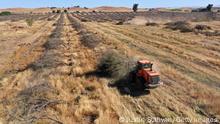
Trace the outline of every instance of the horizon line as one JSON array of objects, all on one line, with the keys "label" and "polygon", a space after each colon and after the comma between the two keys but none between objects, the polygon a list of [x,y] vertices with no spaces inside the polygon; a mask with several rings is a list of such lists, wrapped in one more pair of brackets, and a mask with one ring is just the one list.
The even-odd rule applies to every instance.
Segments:
[{"label": "horizon line", "polygon": [[[5,7],[1,8],[0,6],[0,9],[13,9],[17,8],[26,9],[33,9],[46,8],[50,8],[54,7],[59,8],[76,8],[76,6],[65,7],[53,6],[49,6],[45,7],[43,6],[41,7],[9,7],[3,8]],[[184,6],[180,7],[180,6],[178,7],[140,7],[138,8],[143,9],[158,8],[203,8],[201,7],[205,8],[207,6]],[[106,5],[106,6],[105,5],[103,6],[89,7],[86,8],[93,9],[101,7],[109,7],[120,8],[131,8],[133,7],[121,6],[110,6]],[[218,6],[214,6],[214,8],[216,7],[220,7],[220,5],[216,5]],[[87,6],[85,6],[80,6],[80,8],[83,8]]]}]

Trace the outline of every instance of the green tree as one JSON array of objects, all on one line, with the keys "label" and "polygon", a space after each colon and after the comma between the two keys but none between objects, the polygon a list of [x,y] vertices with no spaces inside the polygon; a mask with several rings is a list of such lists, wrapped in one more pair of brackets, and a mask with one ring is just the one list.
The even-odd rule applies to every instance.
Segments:
[{"label": "green tree", "polygon": [[133,11],[136,12],[137,12],[138,8],[138,4],[134,4],[133,7]]}]

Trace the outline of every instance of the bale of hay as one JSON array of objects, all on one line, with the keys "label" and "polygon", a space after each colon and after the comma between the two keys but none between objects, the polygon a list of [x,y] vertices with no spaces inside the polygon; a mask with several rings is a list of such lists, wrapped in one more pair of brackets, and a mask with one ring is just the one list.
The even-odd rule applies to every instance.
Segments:
[{"label": "bale of hay", "polygon": [[164,25],[168,25],[165,27],[173,30],[178,30],[182,32],[192,32],[193,30],[193,29],[189,23],[185,21],[178,21],[174,22],[167,23]]}]

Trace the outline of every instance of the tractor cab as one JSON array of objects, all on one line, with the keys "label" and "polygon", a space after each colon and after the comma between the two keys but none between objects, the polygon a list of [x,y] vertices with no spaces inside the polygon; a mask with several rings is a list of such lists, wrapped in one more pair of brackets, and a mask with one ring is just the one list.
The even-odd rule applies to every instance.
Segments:
[{"label": "tractor cab", "polygon": [[141,60],[137,62],[137,68],[138,70],[143,69],[147,69],[152,70],[153,63],[149,62],[151,61],[145,60]]}]

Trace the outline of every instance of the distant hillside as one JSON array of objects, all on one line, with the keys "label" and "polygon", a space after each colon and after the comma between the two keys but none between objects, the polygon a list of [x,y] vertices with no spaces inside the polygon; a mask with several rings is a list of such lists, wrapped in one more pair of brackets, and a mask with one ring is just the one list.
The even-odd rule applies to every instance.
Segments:
[{"label": "distant hillside", "polygon": [[[104,6],[100,6],[102,7],[90,8],[81,8],[77,7],[63,8],[53,8],[53,10],[62,9],[60,10],[68,9],[68,11],[94,11],[94,10],[97,11],[103,11],[107,12],[105,11],[114,12],[123,12],[132,11],[132,9],[131,8],[123,7],[116,7]],[[48,8],[44,7],[46,8],[14,8],[0,9],[0,13],[2,11],[9,11],[15,13],[29,13],[31,12],[36,13],[45,12],[43,13],[47,12],[51,12],[52,10],[51,8],[47,7]],[[145,9],[141,9],[140,7],[139,11],[141,11]]]},{"label": "distant hillside", "polygon": [[49,12],[52,10],[49,8],[8,8],[6,9],[0,9],[0,12],[5,11],[9,11],[13,13],[31,13],[29,12],[38,13],[45,12]]},{"label": "distant hillside", "polygon": [[131,11],[131,9],[126,7],[116,7],[104,6],[102,6],[100,7],[93,8],[96,10],[101,11]]}]

